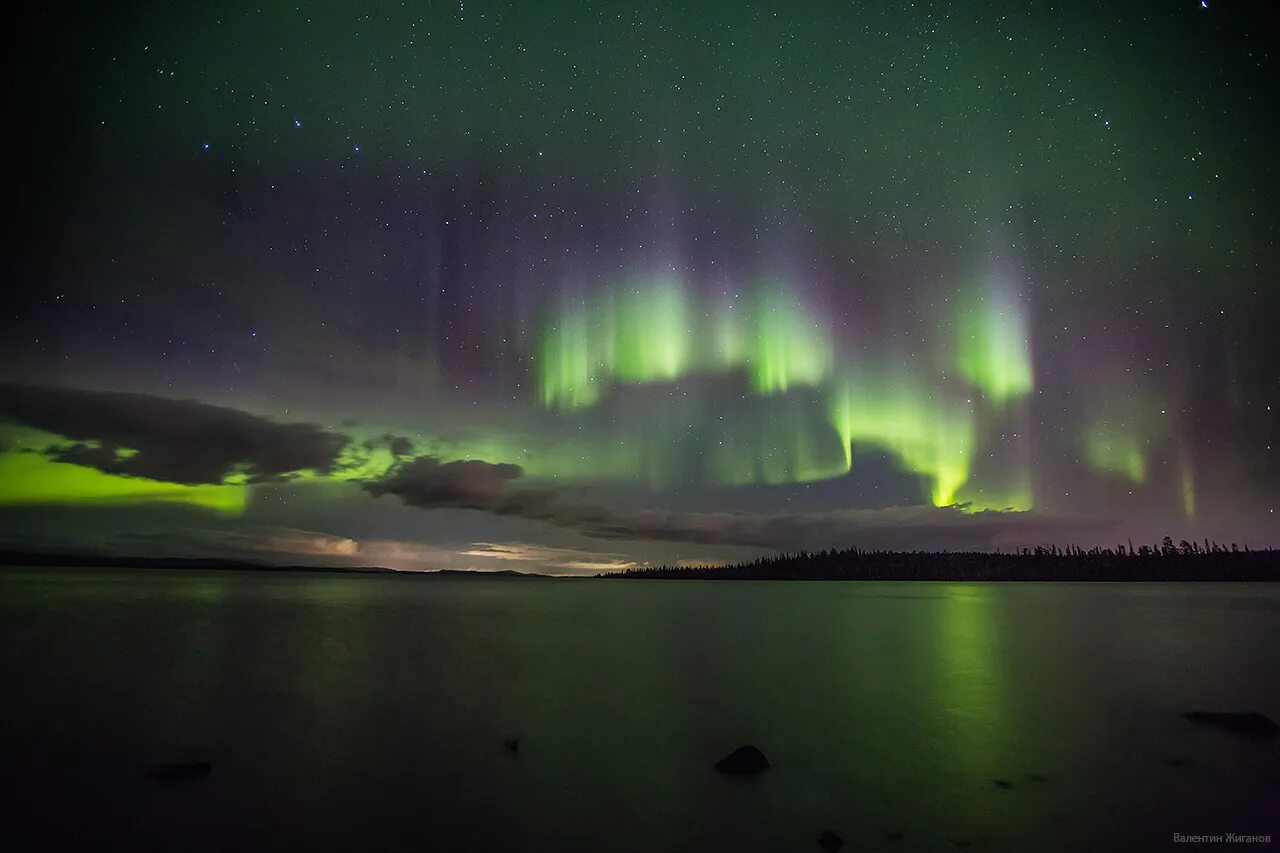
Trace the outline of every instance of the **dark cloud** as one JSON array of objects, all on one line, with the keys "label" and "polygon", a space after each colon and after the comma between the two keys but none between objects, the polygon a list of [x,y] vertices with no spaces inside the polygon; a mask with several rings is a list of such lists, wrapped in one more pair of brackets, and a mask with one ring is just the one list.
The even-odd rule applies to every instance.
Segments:
[{"label": "dark cloud", "polygon": [[[367,439],[359,444],[358,449],[364,452],[362,458],[366,459],[380,447],[386,447],[391,455],[398,458],[411,455],[415,446],[411,438],[390,433],[386,433],[380,436]],[[349,453],[357,452],[357,447],[353,446],[347,449]]]},{"label": "dark cloud", "polygon": [[425,509],[450,507],[481,510],[500,515],[539,521],[599,539],[668,541],[785,550],[853,545],[889,549],[974,549],[1050,541],[1104,528],[1110,523],[1094,519],[1049,516],[1035,512],[997,511],[968,512],[959,507],[912,506],[785,513],[728,512],[619,511],[597,503],[572,500],[553,490],[511,487],[523,474],[519,466],[474,460],[444,463],[428,455],[401,463],[380,479],[364,485],[373,495],[394,494],[409,505]]},{"label": "dark cloud", "polygon": [[252,483],[278,480],[303,470],[330,473],[349,438],[308,423],[279,423],[231,408],[141,394],[0,383],[0,418],[62,436],[73,443],[50,447],[44,452],[54,460],[94,468],[107,473],[184,484],[218,484],[234,473],[244,473]]},{"label": "dark cloud", "polygon": [[54,461],[94,468],[104,471],[113,471],[123,460],[119,451],[112,447],[79,443],[67,445],[56,445],[45,449],[45,455]]},{"label": "dark cloud", "polygon": [[388,434],[384,438],[392,455],[398,458],[410,455],[413,451],[414,447],[413,441],[407,437]]},{"label": "dark cloud", "polygon": [[414,449],[413,441],[407,437],[388,433],[369,438],[362,441],[353,441],[346,446],[334,466],[335,471],[354,472],[368,468],[373,461],[377,452],[384,448],[398,462],[411,455]]},{"label": "dark cloud", "polygon": [[455,507],[499,512],[506,496],[508,484],[521,476],[522,470],[517,464],[491,463],[480,460],[463,460],[443,463],[433,456],[421,456],[400,462],[391,468],[383,478],[365,483],[363,487],[375,496],[389,494],[397,496],[407,505],[422,508]]}]

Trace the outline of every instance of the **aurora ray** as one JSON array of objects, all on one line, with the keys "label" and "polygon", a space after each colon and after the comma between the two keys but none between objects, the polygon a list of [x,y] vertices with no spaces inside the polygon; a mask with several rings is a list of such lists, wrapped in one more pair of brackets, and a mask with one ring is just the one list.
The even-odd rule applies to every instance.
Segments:
[{"label": "aurora ray", "polygon": [[[1008,15],[978,7],[941,17],[915,4],[819,15],[798,6],[762,16],[717,5],[596,15],[555,2],[492,10],[409,3],[351,16],[281,5],[194,8],[185,16],[139,14],[123,27],[109,6],[46,15],[22,67],[14,112],[31,118],[17,142],[19,228],[0,343],[0,538],[100,541],[123,519],[163,539],[170,526],[294,528],[347,540],[418,541],[438,564],[469,560],[470,541],[581,549],[592,535],[622,538],[634,529],[598,521],[648,513],[677,539],[608,543],[609,560],[735,560],[767,549],[734,551],[688,520],[770,512],[806,531],[809,515],[948,511],[969,533],[942,532],[934,543],[1013,547],[1037,532],[1112,547],[1119,531],[1144,543],[1168,535],[1274,543],[1278,466],[1275,334],[1274,130],[1257,105],[1273,101],[1256,9],[1161,8],[1074,15],[1037,0]],[[372,488],[422,458],[421,472],[460,472],[445,492],[467,499],[468,478],[515,470],[506,499],[467,509],[417,494],[418,508],[370,498]],[[1122,27],[1125,62],[1098,59]]]}]

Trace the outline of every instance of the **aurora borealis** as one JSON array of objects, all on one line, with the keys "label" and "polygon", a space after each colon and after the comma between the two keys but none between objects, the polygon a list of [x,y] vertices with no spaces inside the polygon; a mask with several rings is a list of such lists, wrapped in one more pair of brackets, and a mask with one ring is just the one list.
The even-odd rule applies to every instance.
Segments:
[{"label": "aurora borealis", "polygon": [[371,563],[407,568],[509,568],[572,573],[662,561],[713,562],[810,547],[1005,548],[1055,541],[1086,545],[1185,537],[1279,545],[1277,435],[1280,380],[1275,30],[1261,4],[1194,3],[776,4],[453,3],[278,5],[59,7],[33,17],[16,100],[30,128],[17,142],[19,231],[10,254],[0,386],[0,538],[7,547]]}]

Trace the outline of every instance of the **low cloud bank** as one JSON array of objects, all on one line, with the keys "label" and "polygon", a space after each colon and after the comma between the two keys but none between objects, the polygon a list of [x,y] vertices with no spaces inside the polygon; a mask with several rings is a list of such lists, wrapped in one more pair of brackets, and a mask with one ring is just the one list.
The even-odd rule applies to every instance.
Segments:
[{"label": "low cloud bank", "polygon": [[220,484],[235,473],[254,483],[278,481],[307,469],[324,475],[331,472],[350,438],[309,423],[280,423],[231,408],[141,394],[2,383],[0,387],[0,418],[64,437],[69,443],[52,446],[44,451],[52,460],[93,468],[109,474],[149,479],[185,485]]},{"label": "low cloud bank", "polygon": [[407,505],[427,509],[453,507],[539,521],[598,539],[667,541],[784,550],[855,545],[871,548],[915,549],[924,548],[975,549],[1026,542],[1048,541],[1107,525],[1097,520],[1053,516],[1027,511],[983,511],[970,514],[961,507],[919,506],[780,513],[725,512],[677,512],[662,510],[620,511],[598,503],[575,500],[553,490],[521,487],[522,469],[515,465],[474,460],[444,463],[431,456],[420,456],[393,466],[384,477],[363,484],[373,496],[396,495]]}]

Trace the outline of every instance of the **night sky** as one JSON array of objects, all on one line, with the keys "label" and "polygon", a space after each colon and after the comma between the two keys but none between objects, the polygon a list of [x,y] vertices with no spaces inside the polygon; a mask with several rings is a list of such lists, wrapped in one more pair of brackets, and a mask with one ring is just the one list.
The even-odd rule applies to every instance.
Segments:
[{"label": "night sky", "polygon": [[1263,2],[784,3],[538,3],[62,4],[15,24],[9,144],[15,198],[0,349],[0,546],[118,554],[228,556],[272,561],[585,573],[652,562],[722,562],[804,547],[986,548],[1201,538],[1280,546],[1280,237],[1277,30]]}]

